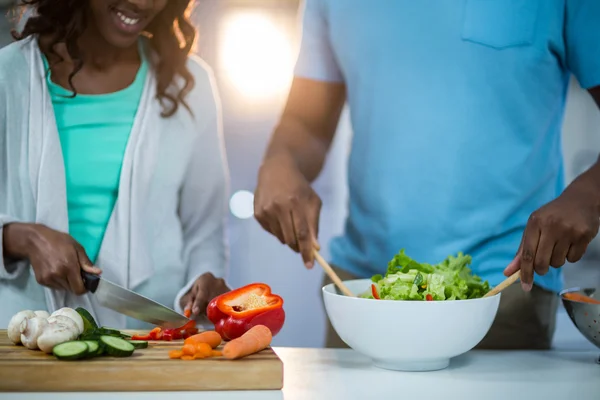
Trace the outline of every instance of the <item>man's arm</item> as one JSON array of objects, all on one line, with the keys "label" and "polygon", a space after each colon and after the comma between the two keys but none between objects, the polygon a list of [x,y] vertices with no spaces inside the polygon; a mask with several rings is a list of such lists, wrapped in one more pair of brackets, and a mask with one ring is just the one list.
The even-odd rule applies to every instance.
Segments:
[{"label": "man's arm", "polygon": [[305,265],[310,269],[313,264],[313,249],[319,246],[317,240],[321,200],[309,184],[317,177],[323,167],[327,153],[331,145],[345,100],[345,88],[343,84],[296,78],[293,83],[285,109],[268,147],[263,163],[260,169],[255,199],[255,217],[263,228],[274,235],[283,243],[302,254]]},{"label": "man's arm", "polygon": [[269,144],[264,160],[264,165],[271,162],[293,164],[310,183],[317,177],[323,166],[326,156],[334,137],[338,123],[345,101],[345,85],[338,83],[322,82],[300,78],[294,78],[286,106]]}]

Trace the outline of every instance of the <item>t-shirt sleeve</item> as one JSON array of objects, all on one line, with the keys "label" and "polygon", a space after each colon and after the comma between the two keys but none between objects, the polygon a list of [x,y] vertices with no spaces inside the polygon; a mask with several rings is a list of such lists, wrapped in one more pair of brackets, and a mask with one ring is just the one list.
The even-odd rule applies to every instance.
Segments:
[{"label": "t-shirt sleeve", "polygon": [[566,0],[566,5],[565,36],[567,63],[570,70],[577,78],[580,84],[583,88],[588,89],[600,85],[600,0]]},{"label": "t-shirt sleeve", "polygon": [[343,76],[337,63],[333,52],[329,35],[328,24],[322,0],[304,0],[301,19],[302,23],[302,36],[299,54],[295,66],[294,75],[298,77],[322,81],[339,82],[343,81]]}]

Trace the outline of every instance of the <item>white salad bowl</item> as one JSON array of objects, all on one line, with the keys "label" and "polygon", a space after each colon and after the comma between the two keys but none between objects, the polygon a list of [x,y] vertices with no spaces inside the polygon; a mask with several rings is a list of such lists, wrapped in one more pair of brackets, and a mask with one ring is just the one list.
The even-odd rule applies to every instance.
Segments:
[{"label": "white salad bowl", "polygon": [[[375,366],[386,369],[405,371],[428,371],[444,369],[449,365],[450,359],[470,351],[483,339],[491,327],[499,306],[500,294],[486,298],[446,301],[418,301],[378,300],[344,296],[338,292],[333,283],[322,288],[327,314],[336,332],[347,345],[356,351],[372,359]],[[368,279],[344,281],[351,291],[356,294],[361,293],[368,289],[372,282]]]}]

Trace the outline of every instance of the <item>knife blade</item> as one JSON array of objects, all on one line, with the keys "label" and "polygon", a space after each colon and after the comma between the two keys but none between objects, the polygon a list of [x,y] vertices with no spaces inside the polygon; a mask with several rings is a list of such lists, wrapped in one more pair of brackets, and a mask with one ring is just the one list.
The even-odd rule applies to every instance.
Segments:
[{"label": "knife blade", "polygon": [[186,324],[190,319],[163,305],[148,298],[100,277],[100,276],[88,273],[82,270],[81,274],[85,288],[94,295],[100,304],[105,307],[138,320],[150,323],[165,328],[177,328]]}]

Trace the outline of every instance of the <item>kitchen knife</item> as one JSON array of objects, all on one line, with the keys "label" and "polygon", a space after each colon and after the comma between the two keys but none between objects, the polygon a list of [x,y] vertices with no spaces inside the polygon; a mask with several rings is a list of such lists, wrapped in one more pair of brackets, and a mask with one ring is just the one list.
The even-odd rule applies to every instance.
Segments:
[{"label": "kitchen knife", "polygon": [[88,273],[82,270],[81,274],[85,288],[90,292],[94,294],[99,303],[103,306],[138,320],[144,321],[165,328],[178,328],[190,321],[188,318],[163,305],[143,296],[100,277],[100,276]]}]

